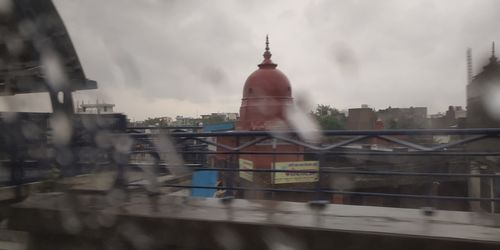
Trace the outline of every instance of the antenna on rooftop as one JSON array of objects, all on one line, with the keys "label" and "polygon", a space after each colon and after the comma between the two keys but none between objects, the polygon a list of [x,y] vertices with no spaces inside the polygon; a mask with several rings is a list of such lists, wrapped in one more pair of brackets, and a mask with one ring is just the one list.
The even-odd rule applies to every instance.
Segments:
[{"label": "antenna on rooftop", "polygon": [[492,57],[495,57],[495,43],[493,40],[492,45]]},{"label": "antenna on rooftop", "polygon": [[467,51],[467,80],[468,84],[472,83],[473,74],[472,65],[472,55],[471,48],[468,48]]}]

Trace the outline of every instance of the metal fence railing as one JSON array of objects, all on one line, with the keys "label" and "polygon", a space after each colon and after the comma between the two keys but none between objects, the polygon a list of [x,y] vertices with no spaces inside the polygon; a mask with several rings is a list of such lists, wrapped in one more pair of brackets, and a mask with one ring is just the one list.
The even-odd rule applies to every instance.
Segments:
[{"label": "metal fence railing", "polygon": [[[47,175],[27,175],[31,170],[40,173],[55,165],[68,175],[74,175],[91,172],[96,169],[108,168],[117,171],[115,187],[126,189],[145,185],[135,182],[131,183],[126,179],[127,171],[141,171],[144,166],[150,166],[155,174],[192,173],[199,171],[217,172],[224,185],[201,185],[181,183],[160,183],[155,193],[161,192],[160,188],[223,190],[226,198],[236,197],[247,198],[241,193],[250,192],[275,195],[280,193],[301,194],[313,203],[328,203],[336,195],[352,197],[377,197],[383,199],[404,199],[419,200],[430,206],[441,201],[450,201],[466,203],[479,202],[493,212],[498,210],[500,178],[495,174],[500,171],[499,129],[380,130],[336,131],[322,131],[322,140],[311,142],[295,131],[172,132],[172,128],[162,128],[150,133],[141,132],[145,127],[124,130],[106,131],[105,138],[99,130],[77,138],[65,148],[56,148],[49,142],[37,142],[33,144],[26,140],[15,140],[4,134],[4,149],[17,145],[14,150],[7,150],[2,163],[3,169],[10,169],[9,177],[3,179],[3,185],[20,186],[28,182],[43,180]],[[265,159],[274,163],[290,156],[300,156],[303,161],[316,161],[319,168],[311,170],[277,169],[270,165],[246,169],[239,166],[239,158]],[[396,182],[400,180],[411,180],[403,185],[416,187],[414,193],[405,191],[389,192],[376,187],[357,187],[356,183],[362,183],[364,179],[372,182],[383,183]],[[279,173],[316,175],[318,180],[304,184],[277,185],[272,177]],[[360,179],[353,182],[350,188],[338,188],[334,182],[340,176],[345,179]],[[250,173],[268,181],[247,182],[239,176],[243,173]],[[453,187],[448,187],[450,192],[443,192],[441,187],[452,182],[462,187],[467,186],[465,191],[453,192]],[[41,147],[53,153],[35,157],[29,151]],[[62,166],[60,162],[65,153],[75,156]],[[438,143],[433,136],[448,136],[447,143]],[[138,155],[147,155],[149,161],[131,161]],[[86,151],[87,158],[81,159]]]},{"label": "metal fence railing", "polygon": [[[172,151],[153,148],[146,150],[137,150],[136,153],[155,151],[159,154],[169,154],[173,153],[193,155],[209,155],[226,160],[225,164],[190,168],[191,171],[215,171],[224,176],[226,185],[218,186],[175,184],[169,183],[161,186],[175,188],[198,188],[216,190],[226,190],[226,196],[233,197],[235,192],[248,191],[266,193],[308,193],[312,202],[320,202],[330,195],[339,195],[423,200],[430,206],[439,201],[481,202],[489,205],[494,212],[494,204],[500,201],[499,191],[495,188],[499,179],[496,173],[499,166],[495,160],[500,154],[499,150],[491,145],[500,144],[498,137],[500,129],[438,129],[430,130],[322,131],[323,141],[314,143],[302,140],[299,133],[292,131],[283,132],[261,131],[242,132],[190,133],[151,134],[133,133],[129,135],[137,141],[150,142],[166,136],[176,143],[194,142],[214,146],[213,150],[180,150]],[[408,193],[391,193],[366,190],[343,190],[323,184],[336,175],[375,176],[382,178],[423,178],[428,191],[416,194]],[[315,170],[294,170],[265,168],[243,169],[238,166],[237,158],[242,157],[257,157],[286,156],[288,155],[300,155],[315,159],[319,162],[319,168]],[[281,173],[318,174],[317,184],[312,185],[263,185],[258,183],[242,185],[238,173],[246,173],[271,175]],[[353,159],[361,157],[368,161],[383,158],[386,162],[406,156],[406,163],[414,161],[422,165],[408,169],[398,169],[396,165],[388,170],[383,167],[340,169],[330,166],[328,157],[341,157]],[[438,183],[451,179],[469,187],[471,178],[492,184],[490,194],[472,194],[470,190],[466,193],[450,195],[442,194],[434,186]],[[266,142],[276,141],[290,145],[299,146],[301,150],[280,150],[279,146],[271,150],[267,147],[258,148]],[[435,143],[433,136],[450,136],[448,143]],[[438,166],[434,160],[448,163],[447,167]],[[169,166],[170,170],[185,167],[179,166]]]}]

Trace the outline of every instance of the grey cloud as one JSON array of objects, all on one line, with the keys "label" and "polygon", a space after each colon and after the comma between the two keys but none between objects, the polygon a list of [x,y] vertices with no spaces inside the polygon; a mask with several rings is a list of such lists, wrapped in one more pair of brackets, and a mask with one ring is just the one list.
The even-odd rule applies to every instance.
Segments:
[{"label": "grey cloud", "polygon": [[356,54],[356,53],[352,47],[342,42],[336,42],[331,45],[330,50],[330,58],[333,62],[333,66],[339,68],[342,74],[351,77],[356,77],[359,72],[360,63]]},{"label": "grey cloud", "polygon": [[[233,14],[207,3],[184,1],[180,2],[166,1],[145,3],[141,1],[86,1],[79,6],[75,4],[67,8],[61,0],[62,15],[67,17],[81,16],[81,20],[66,19],[66,23],[71,33],[89,32],[85,35],[79,34],[78,37],[86,37],[90,39],[99,39],[104,42],[104,50],[108,53],[112,65],[103,64],[102,58],[80,55],[84,64],[101,66],[93,68],[90,77],[97,76],[100,84],[108,86],[125,85],[148,97],[187,99],[202,101],[206,100],[207,88],[224,84],[228,81],[222,68],[232,68],[232,61],[248,51],[240,51],[244,42],[243,35],[245,27],[239,23]],[[95,46],[89,41],[74,40],[90,50]],[[122,77],[113,76],[113,66],[117,67],[121,73]],[[94,6],[101,6],[95,10],[77,14],[83,9],[91,10]]]},{"label": "grey cloud", "polygon": [[[493,23],[498,23],[498,15],[493,13],[495,2],[491,1],[478,3],[477,1],[425,1],[320,1],[309,4],[305,11],[309,28],[319,31],[317,47],[324,48],[336,40],[346,44],[346,48],[333,54],[333,58],[338,60],[341,53],[359,55],[359,63],[363,69],[359,81],[340,77],[335,85],[344,85],[337,94],[333,94],[335,99],[343,99],[346,106],[357,106],[362,103],[367,103],[379,108],[389,106],[414,106],[418,105],[429,106],[431,112],[444,110],[447,105],[465,105],[465,50],[468,46],[483,48],[491,39],[500,38]],[[464,23],[472,23],[465,26],[476,31],[468,35],[463,33]],[[341,66],[333,60],[334,65],[342,72]],[[316,83],[326,90],[328,84]],[[331,49],[325,49],[327,55],[331,55]],[[485,8],[490,8],[490,11],[481,11]],[[320,99],[327,99],[323,95]]]},{"label": "grey cloud", "polygon": [[[147,100],[170,100],[187,101],[198,108],[199,113],[217,112],[207,108],[207,104],[223,99],[239,100],[245,79],[261,60],[264,34],[270,33],[273,58],[292,83],[294,90],[306,90],[317,103],[326,103],[341,109],[367,103],[377,108],[404,106],[428,106],[431,112],[443,111],[450,105],[465,105],[465,49],[472,46],[477,73],[488,54],[490,43],[494,39],[500,42],[498,30],[500,2],[492,0],[482,1],[429,0],[413,1],[386,0],[336,1],[325,0],[313,1],[212,1],[194,0],[182,1],[142,0],[90,0],[82,1],[56,0],[56,4],[60,11],[72,37],[88,77],[97,80],[107,95],[120,98],[113,88],[124,89]],[[221,104],[224,109],[237,110],[239,102]],[[148,102],[136,104],[147,111]],[[177,112],[173,107],[169,114]],[[162,114],[146,114],[152,116]]]}]

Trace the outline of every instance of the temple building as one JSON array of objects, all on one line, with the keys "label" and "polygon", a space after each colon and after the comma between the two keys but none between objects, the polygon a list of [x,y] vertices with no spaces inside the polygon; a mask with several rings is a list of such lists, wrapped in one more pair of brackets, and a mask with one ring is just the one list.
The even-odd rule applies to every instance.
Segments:
[{"label": "temple building", "polygon": [[250,130],[248,131],[280,129],[287,128],[285,115],[287,107],[293,103],[292,91],[290,83],[287,77],[278,69],[276,64],[270,59],[272,55],[269,48],[269,41],[267,36],[263,62],[257,66],[260,67],[248,77],[243,88],[243,96],[240,111],[240,118],[236,126],[237,130]]},{"label": "temple building", "polygon": [[[272,61],[268,38],[266,35],[266,44],[263,61],[258,65],[258,69],[248,76],[244,85],[239,119],[236,124],[236,131],[286,131],[292,129],[286,117],[287,111],[293,104],[292,89],[288,77],[277,68],[277,64]],[[231,159],[226,159],[244,169],[277,169],[293,164],[297,165],[306,164],[317,164],[303,161],[303,147],[279,141],[269,139],[244,149],[239,157],[235,156]],[[240,185],[267,188],[277,185],[297,185],[295,181],[287,182],[284,178],[280,179],[280,174],[274,174],[267,172],[240,172],[238,181]],[[240,138],[237,142],[231,137],[220,137],[216,140],[224,144],[235,146],[249,142],[256,138],[249,136]],[[246,191],[245,193],[239,193],[239,197],[265,198],[266,194],[259,192],[254,193]],[[276,155],[264,154],[243,154],[249,152],[285,152],[291,154],[280,154]],[[314,178],[306,177],[301,179],[300,175],[296,180],[300,182],[304,181],[311,185]]]}]

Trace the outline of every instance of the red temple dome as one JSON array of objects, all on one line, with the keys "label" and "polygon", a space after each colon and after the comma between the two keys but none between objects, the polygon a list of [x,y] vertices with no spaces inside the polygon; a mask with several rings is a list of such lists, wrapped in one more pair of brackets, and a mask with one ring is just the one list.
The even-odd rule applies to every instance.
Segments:
[{"label": "red temple dome", "polygon": [[260,68],[253,72],[247,79],[244,86],[243,93],[242,104],[240,110],[240,120],[237,126],[238,129],[247,130],[264,130],[277,123],[286,121],[285,117],[286,107],[292,103],[291,86],[288,79],[280,70],[276,69],[277,65],[271,59],[272,54],[270,54],[268,37],[266,35],[266,47],[263,55],[264,59],[262,63],[257,66]]},{"label": "red temple dome", "polygon": [[253,72],[246,80],[243,92],[243,98],[268,97],[291,97],[291,87],[288,79],[280,70],[276,69],[277,64],[273,63],[271,59],[272,54],[270,53],[269,46],[268,38],[266,35],[266,47],[264,55],[264,59],[262,63],[257,66],[260,68]]}]

